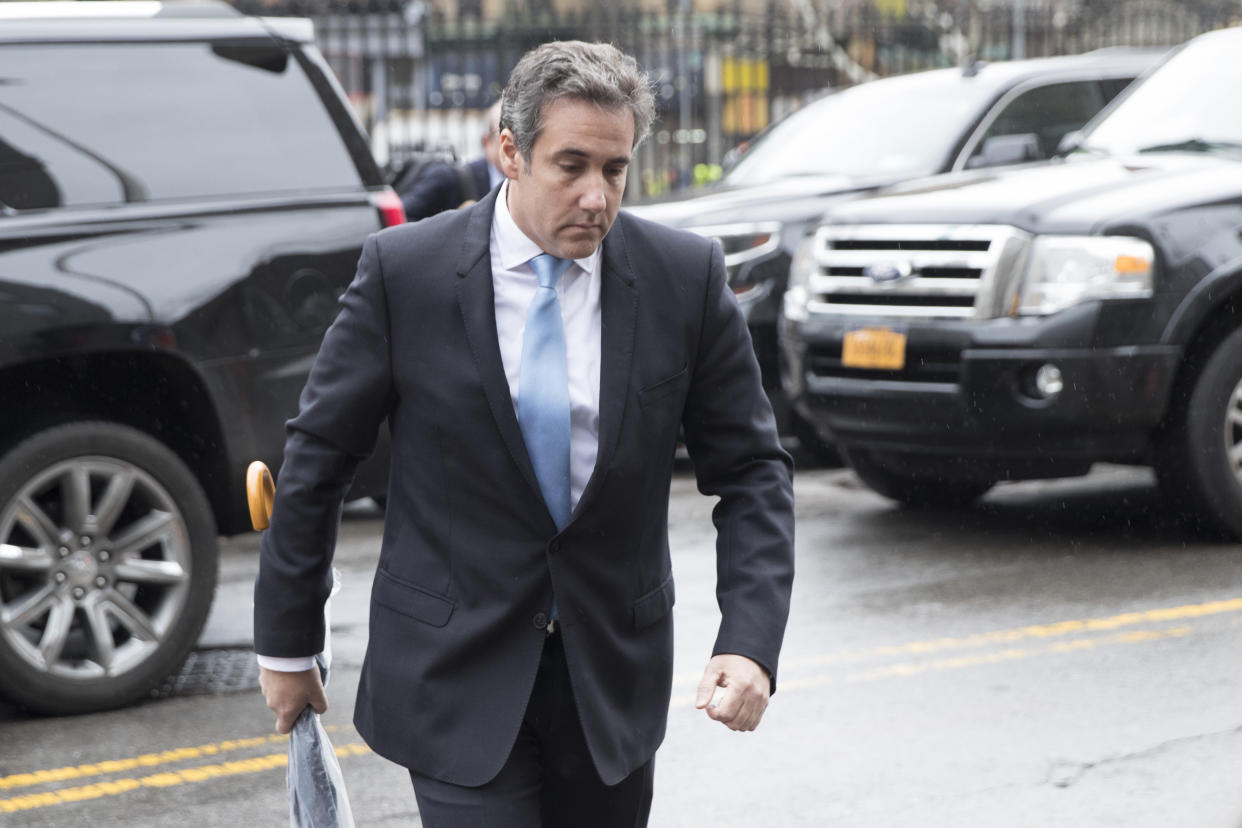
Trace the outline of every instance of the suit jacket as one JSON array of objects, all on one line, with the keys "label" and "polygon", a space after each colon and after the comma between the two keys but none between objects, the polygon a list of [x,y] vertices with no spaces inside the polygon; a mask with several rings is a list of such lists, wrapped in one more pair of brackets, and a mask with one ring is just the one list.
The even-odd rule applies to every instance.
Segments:
[{"label": "suit jacket", "polygon": [[595,469],[566,528],[558,533],[540,493],[516,418],[499,351],[489,249],[495,191],[470,208],[382,231],[368,239],[338,318],[325,337],[289,432],[270,528],[263,539],[255,606],[256,650],[269,656],[302,656],[322,649],[323,611],[341,504],[357,462],[370,452],[381,420],[387,419],[393,440],[386,520],[372,595],[369,643],[358,692],[355,725],[375,752],[426,775],[469,787],[489,781],[505,763],[522,719],[544,645],[546,613],[556,595],[567,664],[588,746],[603,781],[613,785],[651,757],[664,736],[671,687],[674,589],[666,532],[673,459],[682,426],[701,492],[720,497],[712,517],[718,532],[718,602],[723,615],[713,652],[748,655],[775,677],[793,576],[792,461],[780,447],[745,323],[727,284],[721,251],[706,239],[620,214],[603,243],[601,296],[602,346],[598,459]]},{"label": "suit jacket", "polygon": [[411,221],[422,219],[446,210],[459,208],[466,200],[479,200],[492,189],[486,158],[480,157],[465,164],[447,161],[433,161],[421,172],[415,181],[399,194],[407,217]]}]

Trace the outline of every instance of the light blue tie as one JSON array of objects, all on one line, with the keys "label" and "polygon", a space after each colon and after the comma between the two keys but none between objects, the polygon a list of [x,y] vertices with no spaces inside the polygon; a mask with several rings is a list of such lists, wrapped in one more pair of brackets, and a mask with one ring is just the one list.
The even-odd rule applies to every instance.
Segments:
[{"label": "light blue tie", "polygon": [[568,524],[570,513],[570,410],[565,338],[560,306],[555,286],[572,261],[541,253],[530,261],[540,283],[529,307],[524,330],[518,392],[518,415],[520,427],[543,497],[559,532]]}]

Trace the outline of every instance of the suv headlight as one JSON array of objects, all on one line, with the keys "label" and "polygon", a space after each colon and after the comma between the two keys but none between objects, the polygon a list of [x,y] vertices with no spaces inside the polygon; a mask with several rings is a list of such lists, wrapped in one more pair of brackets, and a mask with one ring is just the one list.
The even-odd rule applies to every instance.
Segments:
[{"label": "suv headlight", "polygon": [[811,296],[810,280],[816,268],[815,256],[816,234],[810,233],[803,238],[796,248],[790,267],[786,291],[783,298],[783,313],[786,318],[795,321],[805,321],[808,316],[808,304]]},{"label": "suv headlight", "polygon": [[1154,251],[1150,244],[1138,238],[1122,237],[1037,236],[1033,241],[1030,256],[1016,310],[1018,315],[1048,315],[1090,299],[1148,299],[1153,293]]},{"label": "suv headlight", "polygon": [[724,253],[728,282],[735,293],[743,293],[753,287],[743,277],[746,264],[764,258],[779,248],[782,225],[778,222],[764,222],[690,227],[690,231],[715,240],[720,244]]}]

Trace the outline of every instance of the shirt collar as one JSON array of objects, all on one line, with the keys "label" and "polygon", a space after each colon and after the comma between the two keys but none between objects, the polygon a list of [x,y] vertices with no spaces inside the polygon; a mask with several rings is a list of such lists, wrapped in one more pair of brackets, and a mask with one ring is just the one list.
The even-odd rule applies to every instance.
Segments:
[{"label": "shirt collar", "polygon": [[[505,270],[510,271],[528,262],[536,256],[545,252],[518,227],[507,206],[507,195],[509,184],[507,179],[496,196],[493,220],[493,233],[501,264]],[[602,246],[602,242],[589,256],[573,260],[584,273],[594,273],[598,268]]]}]

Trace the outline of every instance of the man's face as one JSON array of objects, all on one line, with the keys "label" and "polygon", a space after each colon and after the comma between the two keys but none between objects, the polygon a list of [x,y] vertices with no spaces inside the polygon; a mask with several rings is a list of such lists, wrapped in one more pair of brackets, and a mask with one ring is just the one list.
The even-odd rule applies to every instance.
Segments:
[{"label": "man's face", "polygon": [[509,179],[508,207],[518,227],[546,252],[561,258],[574,259],[589,256],[598,246],[616,218],[624,189],[633,144],[634,122],[629,109],[605,110],[585,101],[563,98],[544,105],[542,130],[532,147],[529,165],[519,154],[512,134],[507,128],[500,135],[501,169]]}]

